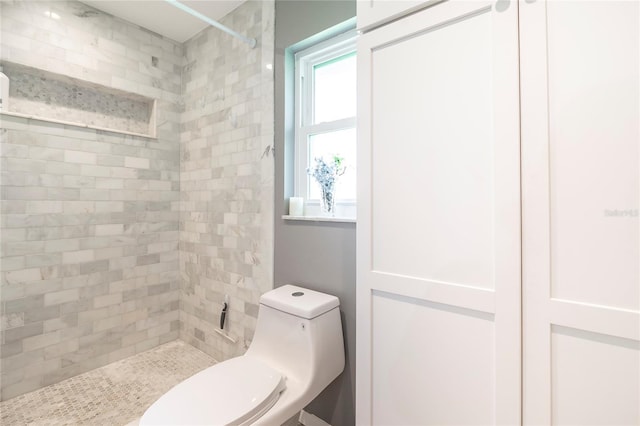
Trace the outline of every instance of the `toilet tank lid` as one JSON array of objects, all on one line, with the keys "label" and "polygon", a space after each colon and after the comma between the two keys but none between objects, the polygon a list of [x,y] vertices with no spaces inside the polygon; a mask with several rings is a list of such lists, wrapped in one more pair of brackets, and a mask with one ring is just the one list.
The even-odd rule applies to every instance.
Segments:
[{"label": "toilet tank lid", "polygon": [[261,296],[260,303],[278,310],[306,319],[312,319],[334,308],[339,306],[339,299],[335,296],[292,285],[284,285],[268,292]]}]

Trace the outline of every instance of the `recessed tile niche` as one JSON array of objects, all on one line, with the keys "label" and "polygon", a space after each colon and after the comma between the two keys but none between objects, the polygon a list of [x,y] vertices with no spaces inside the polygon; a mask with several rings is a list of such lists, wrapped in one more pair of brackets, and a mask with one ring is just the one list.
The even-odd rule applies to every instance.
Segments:
[{"label": "recessed tile niche", "polygon": [[9,62],[2,62],[3,72],[10,78],[9,108],[3,113],[65,124],[150,137],[155,137],[155,100],[136,94],[115,89],[59,74]]}]

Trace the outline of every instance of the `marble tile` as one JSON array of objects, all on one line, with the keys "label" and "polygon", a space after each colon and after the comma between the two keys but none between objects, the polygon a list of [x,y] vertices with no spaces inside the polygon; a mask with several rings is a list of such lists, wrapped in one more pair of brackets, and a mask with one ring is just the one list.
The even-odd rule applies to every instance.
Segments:
[{"label": "marble tile", "polygon": [[[56,1],[0,2],[2,35],[0,58],[12,80],[11,91],[14,110],[37,115],[44,106],[59,119],[146,132],[150,104],[145,101],[145,83],[160,100],[156,113],[163,118],[163,129],[156,140],[14,117],[2,117],[1,144],[2,271],[2,367],[12,371],[11,380],[1,380],[0,399],[6,399],[105,364],[177,337],[173,318],[160,317],[155,324],[135,324],[149,315],[152,302],[178,316],[178,247],[179,187],[179,145],[181,89],[179,85],[183,46],[145,31],[146,45],[160,48],[154,51],[159,67],[148,67],[152,55],[144,43],[130,35],[132,25],[73,0]],[[114,77],[131,83],[135,93],[123,100],[114,87],[98,94],[96,85],[109,86]],[[124,280],[126,275],[134,278],[140,291],[120,305],[125,289],[109,285]],[[95,344],[88,353],[79,347],[97,336],[108,338],[108,342]],[[60,22],[42,16],[44,8],[55,10],[61,17]],[[172,83],[161,88],[154,86],[154,78]],[[125,202],[136,202],[136,211],[125,211]],[[128,312],[140,312],[141,318],[125,317]],[[160,216],[144,216],[151,209]],[[174,245],[158,245],[171,239]]]},{"label": "marble tile", "polygon": [[[245,352],[253,334],[259,295],[272,288],[273,157],[263,154],[273,142],[273,72],[263,65],[273,62],[273,0],[246,2],[223,19],[224,23],[259,40],[258,47],[253,50],[215,29],[207,29],[184,44],[178,44],[72,0],[54,1],[0,2],[2,34],[0,59],[70,77],[56,82],[53,92],[43,95],[41,89],[52,81],[38,81],[26,74],[20,77],[23,89],[14,98],[32,113],[36,113],[35,98],[52,104],[61,118],[91,120],[114,108],[114,99],[103,98],[98,102],[90,91],[74,92],[68,85],[72,78],[137,94],[110,118],[114,124],[135,126],[149,117],[146,108],[134,105],[143,96],[157,98],[157,139],[148,139],[18,118],[2,119],[2,225],[9,238],[3,240],[2,267],[2,302],[14,310],[3,313],[3,367],[11,371],[11,380],[2,382],[2,398],[12,397],[181,337],[219,360]],[[239,343],[232,345],[214,332],[224,294],[231,296],[228,330]],[[63,17],[59,22],[43,17],[41,7],[52,8]],[[59,105],[65,103],[81,106],[76,112]],[[43,54],[34,56],[32,47]]]},{"label": "marble tile", "polygon": [[[221,360],[244,353],[253,335],[257,303],[261,294],[272,288],[273,157],[262,155],[273,142],[273,94],[273,73],[264,67],[273,61],[273,1],[248,1],[223,18],[222,22],[242,33],[258,39],[258,48],[251,49],[228,36],[222,36],[214,29],[204,30],[185,43],[185,63],[183,74],[184,111],[182,115],[180,178],[181,191],[180,264],[182,278],[180,319],[182,323],[181,338]],[[238,343],[232,343],[213,331],[218,327],[220,311],[225,294],[229,295],[230,303],[226,330]]]},{"label": "marble tile", "polygon": [[32,425],[52,426],[65,425],[106,425],[121,426],[140,418],[144,412],[155,400],[172,387],[194,374],[216,363],[212,357],[181,341],[173,341],[102,367],[2,402],[0,402],[0,424],[7,426]]}]

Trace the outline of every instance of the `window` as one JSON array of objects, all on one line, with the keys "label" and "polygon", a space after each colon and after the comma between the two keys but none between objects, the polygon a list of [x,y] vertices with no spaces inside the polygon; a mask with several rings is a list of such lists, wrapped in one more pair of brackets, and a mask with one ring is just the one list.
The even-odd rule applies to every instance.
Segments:
[{"label": "window", "polygon": [[316,158],[322,158],[328,163],[333,162],[334,157],[341,157],[345,173],[338,178],[335,191],[336,203],[336,217],[355,218],[356,186],[356,55],[355,30],[318,44],[295,54],[296,76],[296,90],[295,169],[295,194],[306,199],[306,215],[317,216],[320,212],[321,189],[315,179],[307,174],[307,169],[314,167]]}]

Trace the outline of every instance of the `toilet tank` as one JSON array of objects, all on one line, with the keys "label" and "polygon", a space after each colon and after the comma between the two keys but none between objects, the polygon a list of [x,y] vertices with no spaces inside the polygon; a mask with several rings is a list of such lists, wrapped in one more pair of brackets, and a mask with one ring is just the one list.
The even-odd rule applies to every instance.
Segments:
[{"label": "toilet tank", "polygon": [[263,294],[260,300],[260,305],[266,305],[286,313],[307,319],[312,319],[339,306],[339,299],[335,296],[291,285],[285,285]]},{"label": "toilet tank", "polygon": [[344,347],[338,297],[292,285],[285,285],[268,292],[261,296],[257,323],[254,337],[246,355],[258,357],[287,376],[287,380],[298,380],[310,383],[310,387],[320,386],[322,390],[344,370]]}]

